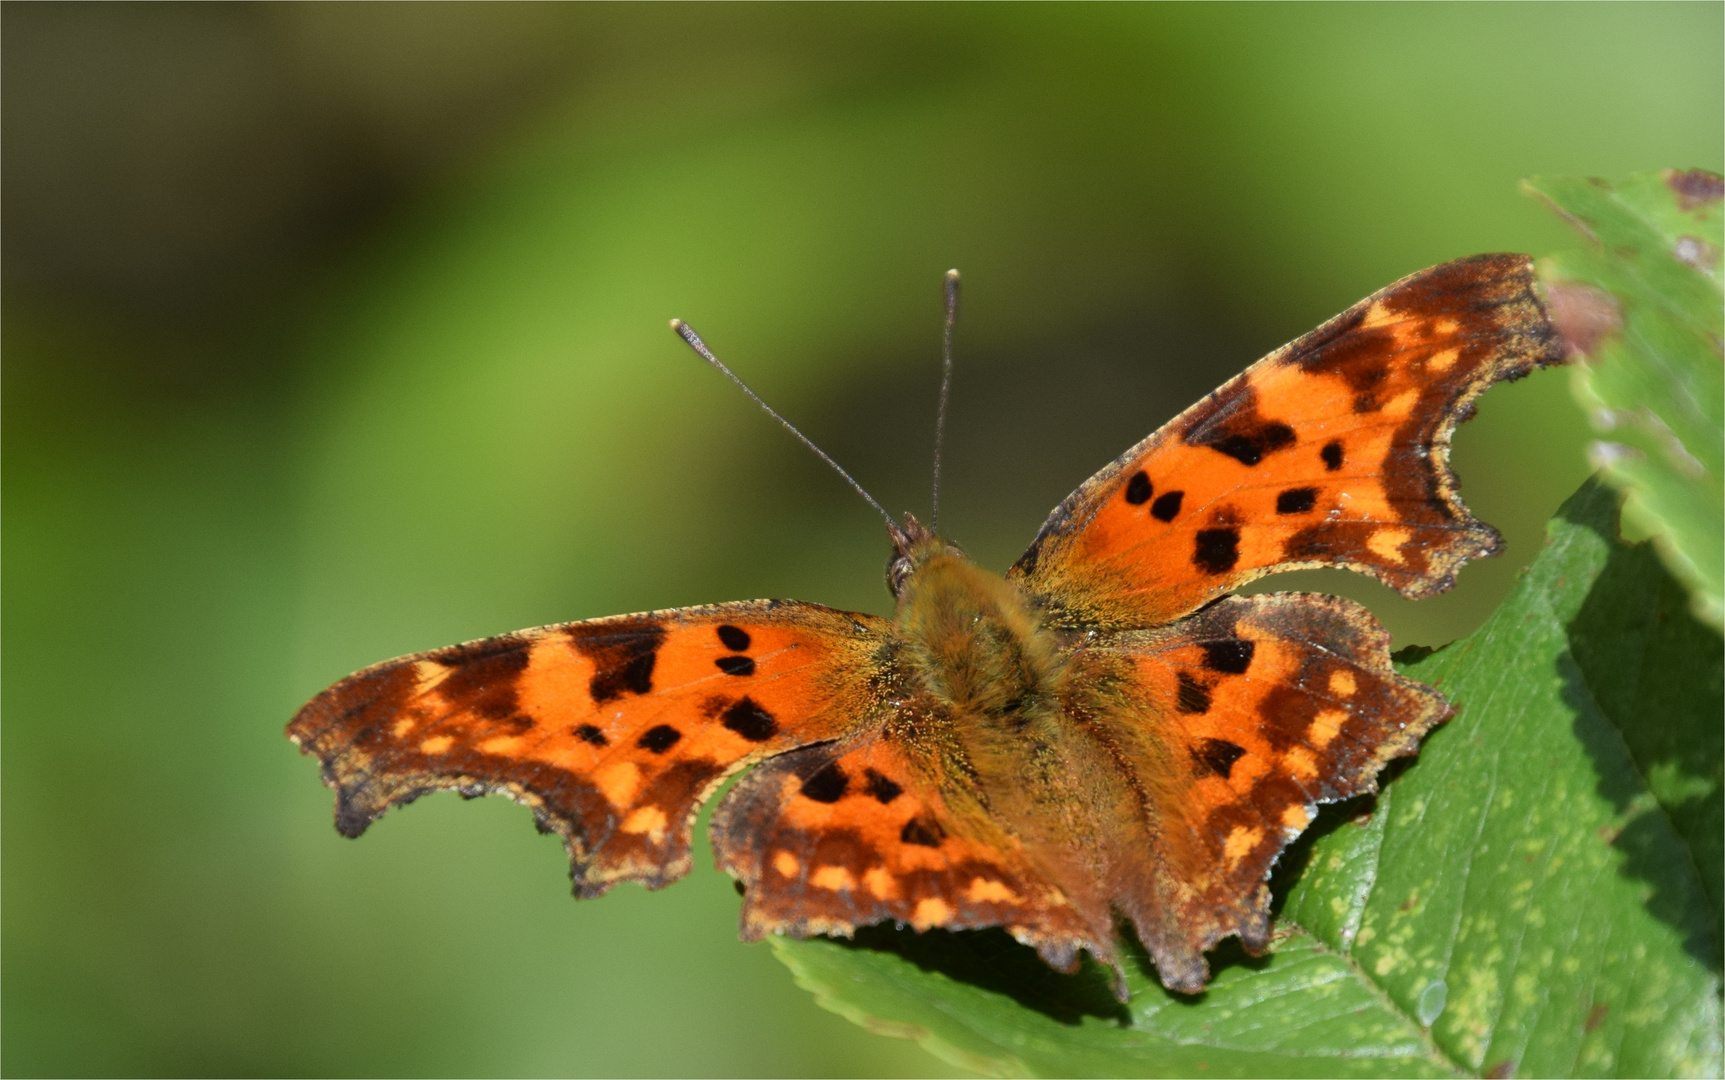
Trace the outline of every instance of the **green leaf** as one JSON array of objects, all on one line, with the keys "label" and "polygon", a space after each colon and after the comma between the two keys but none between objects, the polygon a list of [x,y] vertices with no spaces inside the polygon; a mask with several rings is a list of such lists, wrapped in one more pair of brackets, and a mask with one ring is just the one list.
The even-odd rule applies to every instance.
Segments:
[{"label": "green leaf", "polygon": [[1224,948],[1211,956],[1217,975],[1206,993],[1190,999],[1163,991],[1142,954],[1132,969],[1130,1004],[1116,1005],[1098,969],[1060,977],[999,931],[974,935],[868,929],[853,943],[775,940],[776,952],[822,1005],[880,1033],[915,1039],[947,1061],[993,1075],[1717,1075],[1720,1070],[1721,639],[1689,615],[1685,593],[1646,547],[1617,540],[1615,493],[1590,481],[1550,523],[1550,541],[1504,605],[1472,637],[1404,665],[1405,672],[1442,687],[1458,711],[1377,799],[1329,808],[1278,869],[1279,931],[1275,953],[1256,961]]},{"label": "green leaf", "polygon": [[1594,444],[1592,457],[1609,484],[1626,494],[1625,519],[1634,528],[1651,537],[1670,570],[1690,588],[1697,615],[1718,630],[1725,621],[1725,377],[1720,344],[1725,334],[1725,294],[1721,285],[1722,218],[1720,177],[1704,171],[1636,174],[1617,185],[1580,178],[1535,178],[1524,185],[1549,203],[1591,242],[1587,248],[1542,259],[1540,269],[1556,324],[1582,356],[1572,386],[1598,432],[1609,437]]}]

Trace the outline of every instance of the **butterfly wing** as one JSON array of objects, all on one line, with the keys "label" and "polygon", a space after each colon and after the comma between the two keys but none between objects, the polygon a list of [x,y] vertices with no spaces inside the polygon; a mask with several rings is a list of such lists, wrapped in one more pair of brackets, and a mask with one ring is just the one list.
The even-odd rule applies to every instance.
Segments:
[{"label": "butterfly wing", "polygon": [[1412,598],[1447,589],[1464,559],[1497,552],[1500,537],[1463,507],[1448,462],[1450,436],[1488,385],[1562,360],[1565,355],[1533,289],[1530,259],[1519,255],[1484,255],[1450,262],[1403,279],[1263,359],[1103,469],[1058,506],[1009,575],[1045,603],[1055,624],[1138,628],[1167,622],[1263,574],[1296,568],[1343,567],[1371,574]]},{"label": "butterfly wing", "polygon": [[729,774],[768,755],[847,735],[870,710],[870,673],[887,624],[879,619],[797,602],[760,601],[671,610],[543,627],[388,661],[345,678],[306,704],[288,725],[288,736],[322,762],[325,782],[337,791],[336,824],[343,834],[356,837],[383,811],[433,790],[452,788],[470,796],[500,791],[533,808],[541,827],[561,834],[570,852],[576,892],[594,897],[624,879],[658,888],[687,874],[693,815]]},{"label": "butterfly wing", "polygon": [[890,920],[923,929],[961,929],[1002,926],[1060,970],[1076,971],[1080,947],[1108,963],[1114,960],[1112,917],[1105,896],[1064,893],[1027,858],[1018,840],[983,814],[950,804],[945,795],[955,789],[907,756],[888,722],[863,738],[837,746],[814,746],[783,755],[745,776],[715,811],[711,833],[719,865],[745,885],[741,934],[753,941],[773,932],[798,937],[832,933],[847,935],[857,927]]},{"label": "butterfly wing", "polygon": [[1150,951],[1163,981],[1172,988],[1196,993],[1208,978],[1202,952],[1234,933],[1253,954],[1268,949],[1270,928],[1268,874],[1278,855],[1313,819],[1318,804],[1377,790],[1376,776],[1390,759],[1414,753],[1422,737],[1450,713],[1438,691],[1395,674],[1388,653],[1389,637],[1363,607],[1340,598],[1288,593],[1226,598],[1169,627],[1109,635],[1077,656],[1078,670],[1100,665],[1130,684],[1164,752],[1134,756],[1135,784],[1146,794],[1154,841],[1121,878],[1131,883],[1115,900]]}]

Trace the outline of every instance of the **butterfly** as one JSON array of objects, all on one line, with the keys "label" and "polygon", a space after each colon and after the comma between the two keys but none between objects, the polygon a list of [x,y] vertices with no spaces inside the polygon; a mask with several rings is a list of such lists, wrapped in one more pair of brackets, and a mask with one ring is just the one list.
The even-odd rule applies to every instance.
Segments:
[{"label": "butterfly", "polygon": [[1003,927],[1057,970],[1074,971],[1085,952],[1125,979],[1117,922],[1131,926],[1168,989],[1194,994],[1210,978],[1204,952],[1231,935],[1256,955],[1270,948],[1269,871],[1323,804],[1376,790],[1378,773],[1450,714],[1441,694],[1392,670],[1387,634],[1364,608],[1340,598],[1295,593],[1231,594],[1277,570],[1344,566],[1418,598],[1449,588],[1464,560],[1497,552],[1501,538],[1462,505],[1448,461],[1451,435],[1489,385],[1565,359],[1522,255],[1480,255],[1443,264],[1396,282],[1258,362],[1110,463],[1055,508],[1027,550],[1002,576],[978,566],[915,517],[889,523],[892,619],[784,599],[723,603],[539,627],[386,661],[340,680],[301,708],[286,729],[336,792],[336,828],[354,838],[387,809],[438,789],[513,797],[567,845],[575,894],[592,898],[627,880],[657,889],[689,873],[695,814],[730,776],[749,769],[715,810],[709,833],[718,864],[742,886],[741,936],[839,934],[880,922],[952,929]]}]

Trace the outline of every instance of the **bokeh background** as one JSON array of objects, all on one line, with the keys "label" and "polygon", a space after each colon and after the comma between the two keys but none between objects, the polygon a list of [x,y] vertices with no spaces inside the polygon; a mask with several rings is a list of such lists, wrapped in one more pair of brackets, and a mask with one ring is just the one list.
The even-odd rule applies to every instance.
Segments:
[{"label": "bokeh background", "polygon": [[[1051,506],[1099,466],[1251,360],[1402,274],[1479,250],[1551,251],[1572,238],[1516,186],[1523,175],[1722,165],[1721,4],[1148,6],[7,5],[0,9],[4,275],[3,1071],[10,1075],[918,1074],[949,1071],[912,1044],[874,1037],[817,1008],[764,949],[735,941],[735,896],[698,841],[699,869],[676,888],[571,902],[560,848],[507,801],[429,797],[346,842],[330,828],[330,796],[279,731],[297,704],[338,676],[380,658],[534,624],[695,602],[782,595],[884,613],[882,527],[864,504],[675,340],[664,320],[680,315],[894,510],[927,507],[942,270],[958,265],[967,280],[950,430],[945,529],[988,566],[1011,562]],[[1456,443],[1465,494],[1511,541],[1505,558],[1467,569],[1453,594],[1413,606],[1367,584],[1304,574],[1297,587],[1340,588],[1372,604],[1403,643],[1442,643],[1475,627],[1537,548],[1545,518],[1582,478],[1584,433],[1558,371],[1492,391]]]}]

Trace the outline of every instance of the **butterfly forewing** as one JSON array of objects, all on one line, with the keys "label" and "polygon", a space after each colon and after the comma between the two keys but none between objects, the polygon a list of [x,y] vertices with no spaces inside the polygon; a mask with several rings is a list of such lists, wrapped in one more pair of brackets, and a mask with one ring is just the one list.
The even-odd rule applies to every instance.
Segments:
[{"label": "butterfly forewing", "polygon": [[505,793],[534,808],[542,826],[564,835],[578,892],[596,896],[621,879],[661,886],[688,873],[691,817],[729,773],[771,753],[843,735],[869,714],[866,672],[883,635],[883,621],[805,603],[760,601],[671,610],[538,628],[389,661],[348,677],[303,706],[288,728],[290,737],[322,760],[326,782],[337,790],[337,825],[353,837],[389,807],[435,789]]},{"label": "butterfly forewing", "polygon": [[1369,573],[1411,597],[1448,589],[1462,560],[1498,550],[1496,531],[1473,518],[1460,501],[1448,462],[1450,435],[1488,385],[1563,360],[1563,352],[1534,292],[1530,260],[1520,255],[1488,255],[1447,263],[1400,281],[1262,360],[1105,468],[1059,506],[1010,575],[1047,603],[1054,621],[1071,625],[1146,626],[1167,622],[1265,573],[1296,568],[1343,567]]}]

